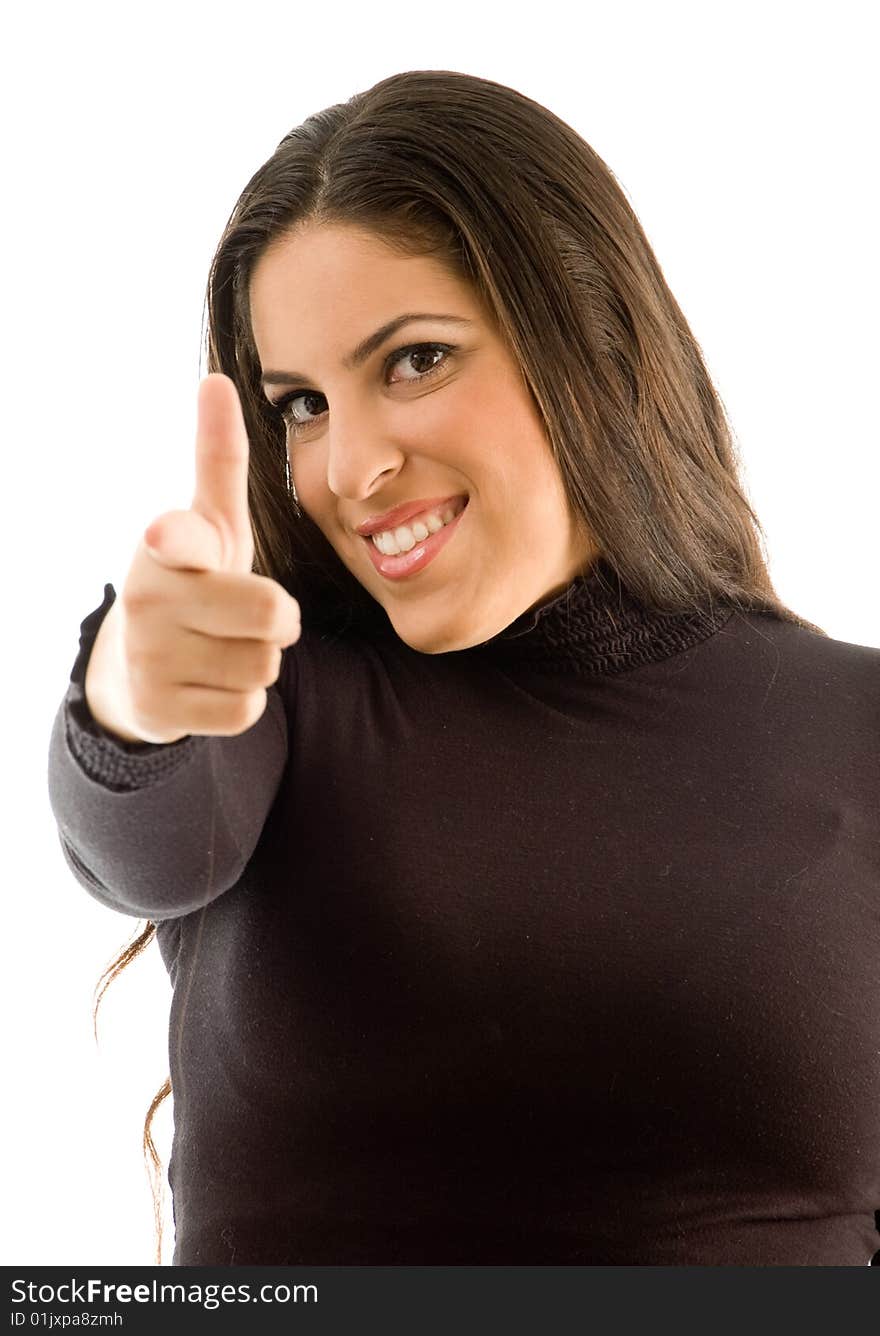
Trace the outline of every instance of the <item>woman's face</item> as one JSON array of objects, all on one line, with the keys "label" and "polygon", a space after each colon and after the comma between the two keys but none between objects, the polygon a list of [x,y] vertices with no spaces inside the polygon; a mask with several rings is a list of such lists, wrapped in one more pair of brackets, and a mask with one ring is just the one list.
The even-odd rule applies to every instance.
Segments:
[{"label": "woman's face", "polygon": [[[516,364],[474,292],[430,258],[403,258],[373,235],[351,227],[309,225],[263,253],[250,284],[251,321],[269,401],[283,400],[291,472],[301,505],[349,569],[386,612],[398,636],[416,651],[439,653],[471,647],[494,636],[527,610],[562,590],[599,555],[572,517],[539,415]],[[380,527],[396,531],[402,555],[384,555],[355,527],[405,503],[415,503],[425,523],[393,516]],[[364,358],[351,359],[353,350],[388,323],[410,313],[421,313],[371,346]]]}]

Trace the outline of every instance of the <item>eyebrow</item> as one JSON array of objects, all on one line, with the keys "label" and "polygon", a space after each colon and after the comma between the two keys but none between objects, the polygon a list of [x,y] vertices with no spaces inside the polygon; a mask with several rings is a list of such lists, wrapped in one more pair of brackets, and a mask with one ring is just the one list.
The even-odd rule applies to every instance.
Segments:
[{"label": "eyebrow", "polygon": [[[416,321],[429,321],[451,323],[462,325],[472,325],[474,321],[456,315],[431,313],[404,313],[390,320],[360,342],[348,356],[342,358],[341,364],[344,369],[353,370],[361,365],[388,339],[404,325]],[[311,378],[303,373],[287,371],[266,370],[261,377],[261,385],[296,385],[303,381],[308,382]]]}]

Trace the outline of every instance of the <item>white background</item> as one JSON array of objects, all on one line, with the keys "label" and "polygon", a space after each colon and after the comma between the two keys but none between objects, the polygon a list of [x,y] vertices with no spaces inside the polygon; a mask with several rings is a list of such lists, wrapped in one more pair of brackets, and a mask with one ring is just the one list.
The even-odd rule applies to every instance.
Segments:
[{"label": "white background", "polygon": [[[405,68],[453,69],[509,84],[568,120],[611,167],[629,197],[708,362],[745,456],[747,490],[767,531],[773,579],[782,600],[839,639],[880,647],[877,536],[878,273],[876,227],[877,54],[870,4],[540,3],[358,5],[353,17],[333,5],[181,3],[44,5],[5,23],[2,81],[4,141],[3,360],[4,827],[4,1036],[2,1261],[11,1265],[149,1264],[153,1259],[152,1209],[139,1143],[146,1106],[167,1073],[166,1030],[170,988],[155,946],[115,982],[101,1007],[97,1048],[89,1019],[95,978],[138,924],[93,902],[64,864],[47,795],[48,737],[77,651],[79,622],[100,602],[107,579],[120,590],[140,534],[155,515],[191,503],[196,389],[203,372],[202,308],[209,261],[238,193],[288,130],[307,116]],[[155,1127],[166,1168],[171,1126],[167,1104]]]}]

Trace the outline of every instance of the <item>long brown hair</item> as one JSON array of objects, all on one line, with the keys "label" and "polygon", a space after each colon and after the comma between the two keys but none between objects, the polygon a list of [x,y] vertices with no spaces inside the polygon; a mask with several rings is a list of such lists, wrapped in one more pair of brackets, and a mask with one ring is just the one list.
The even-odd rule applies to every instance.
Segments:
[{"label": "long brown hair", "polygon": [[[627,588],[644,604],[679,613],[719,602],[778,617],[824,637],[827,633],[780,602],[769,576],[764,531],[747,497],[732,428],[691,329],[665,280],[636,215],[611,170],[575,131],[544,106],[498,82],[447,70],[416,70],[396,74],[310,117],[287,134],[246,185],[226,224],[211,264],[206,292],[208,372],[224,372],[237,386],[250,442],[248,495],[255,547],[254,572],[276,579],[300,602],[304,623],[339,629],[387,621],[384,612],[344,565],[316,525],[290,503],[284,423],[260,392],[261,369],[250,327],[248,285],[255,264],[266,249],[302,225],[350,225],[369,232],[404,256],[430,256],[468,284],[495,319],[540,412],[573,512]],[[104,986],[152,939],[156,926],[149,922],[140,937],[104,972]],[[151,1105],[144,1127],[144,1151],[159,1168],[150,1133],[151,1116],[171,1087],[167,1079]]]}]

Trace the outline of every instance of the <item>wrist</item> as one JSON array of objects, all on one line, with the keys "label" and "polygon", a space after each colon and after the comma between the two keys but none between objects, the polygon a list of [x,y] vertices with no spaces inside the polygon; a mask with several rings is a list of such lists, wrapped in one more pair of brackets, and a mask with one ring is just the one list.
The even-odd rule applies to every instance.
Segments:
[{"label": "wrist", "polygon": [[145,743],[146,739],[134,732],[125,721],[125,711],[121,703],[121,675],[124,670],[119,651],[117,602],[110,608],[101,624],[94,640],[85,673],[83,688],[86,703],[93,719],[100,727],[117,739],[127,743]]}]

